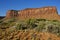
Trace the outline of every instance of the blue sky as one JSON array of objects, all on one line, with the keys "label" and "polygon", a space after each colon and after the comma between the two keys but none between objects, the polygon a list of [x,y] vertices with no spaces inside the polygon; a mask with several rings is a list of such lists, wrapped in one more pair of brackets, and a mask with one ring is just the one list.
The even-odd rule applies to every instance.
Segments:
[{"label": "blue sky", "polygon": [[0,16],[5,16],[7,11],[12,9],[17,10],[21,10],[27,8],[38,8],[46,6],[56,6],[57,9],[59,14],[60,14],[60,0],[0,0]]}]

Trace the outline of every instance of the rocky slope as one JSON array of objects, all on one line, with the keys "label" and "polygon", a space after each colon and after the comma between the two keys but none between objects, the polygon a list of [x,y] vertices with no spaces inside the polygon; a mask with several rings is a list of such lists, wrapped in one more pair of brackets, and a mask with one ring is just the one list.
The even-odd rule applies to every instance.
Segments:
[{"label": "rocky slope", "polygon": [[[9,33],[9,35],[5,34],[5,36],[2,37],[1,35],[0,40],[60,40],[60,37],[57,36],[58,35],[52,34],[52,33],[47,33],[47,32],[37,32],[33,30],[26,30],[27,31],[19,30],[12,33]],[[7,35],[7,36],[6,36]]]},{"label": "rocky slope", "polygon": [[[60,14],[59,16],[56,8],[57,7],[43,7],[41,8],[29,8],[22,10],[16,11],[18,10],[9,10],[6,15],[6,17],[2,20],[0,20],[0,40],[60,40],[60,21],[57,20],[60,20],[60,16],[59,18]],[[6,20],[5,21],[5,19],[6,19]],[[19,19],[19,20],[18,21],[18,19]],[[20,19],[21,19],[21,20],[20,21]],[[28,20],[25,20],[26,19]]]},{"label": "rocky slope", "polygon": [[33,19],[25,20],[21,21],[23,20],[19,21],[15,21],[15,18],[14,20],[10,19],[6,21],[0,23],[0,40],[60,40],[60,21],[55,20],[51,20],[41,19]]}]

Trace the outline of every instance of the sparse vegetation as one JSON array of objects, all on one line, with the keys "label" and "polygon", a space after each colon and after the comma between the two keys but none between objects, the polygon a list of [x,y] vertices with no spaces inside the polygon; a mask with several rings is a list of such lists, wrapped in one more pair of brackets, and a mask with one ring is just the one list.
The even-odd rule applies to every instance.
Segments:
[{"label": "sparse vegetation", "polygon": [[[6,39],[9,40],[13,40],[11,39],[18,40],[25,40],[25,39],[28,40],[30,38],[32,40],[36,40],[34,39],[38,40],[39,39],[40,40],[40,36],[39,35],[41,34],[39,34],[41,31],[44,36],[43,32],[44,33],[47,33],[45,35],[48,33],[50,35],[49,33],[56,35],[58,37],[60,37],[60,21],[55,20],[51,21],[53,20],[49,21],[45,19],[30,19],[23,21],[24,20],[18,21],[17,21],[13,18],[14,19],[10,19],[3,22],[1,20],[0,25],[0,39],[3,40],[1,39],[6,40]],[[48,40],[51,40],[53,38],[50,39],[49,37]],[[22,35],[23,35],[23,36],[22,37]],[[21,37],[20,38],[20,36],[21,36]],[[24,37],[25,37],[26,38],[24,38]],[[29,37],[29,38],[28,39],[28,37]]]}]

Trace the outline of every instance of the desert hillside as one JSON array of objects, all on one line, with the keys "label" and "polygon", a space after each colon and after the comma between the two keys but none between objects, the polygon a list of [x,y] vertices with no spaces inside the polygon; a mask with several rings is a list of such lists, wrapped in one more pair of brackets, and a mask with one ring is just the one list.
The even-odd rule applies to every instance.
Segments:
[{"label": "desert hillside", "polygon": [[0,40],[60,40],[60,15],[58,15],[58,11],[57,11],[56,7],[52,7],[48,6],[50,7],[35,8],[29,8],[22,10],[17,10],[19,11],[15,10],[10,10],[7,12],[6,17],[0,20]]},{"label": "desert hillside", "polygon": [[0,20],[0,40],[60,40],[60,21],[56,20],[52,20],[40,19],[33,19],[23,20],[9,19],[4,21],[2,20]]}]

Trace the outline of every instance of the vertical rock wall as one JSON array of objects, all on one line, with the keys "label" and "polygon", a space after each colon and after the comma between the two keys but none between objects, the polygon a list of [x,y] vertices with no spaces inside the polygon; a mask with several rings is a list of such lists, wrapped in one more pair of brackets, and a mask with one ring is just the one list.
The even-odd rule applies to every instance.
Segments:
[{"label": "vertical rock wall", "polygon": [[22,10],[18,11],[14,10],[11,10],[7,12],[6,18],[12,18],[17,17],[19,19],[24,19],[37,18],[37,19],[40,18],[44,19],[42,18],[51,20],[55,19],[53,20],[60,20],[60,16],[59,18],[58,13],[56,7],[43,7],[41,8],[29,8]]},{"label": "vertical rock wall", "polygon": [[18,11],[14,10],[9,10],[6,15],[6,18],[14,18],[18,16]]}]

